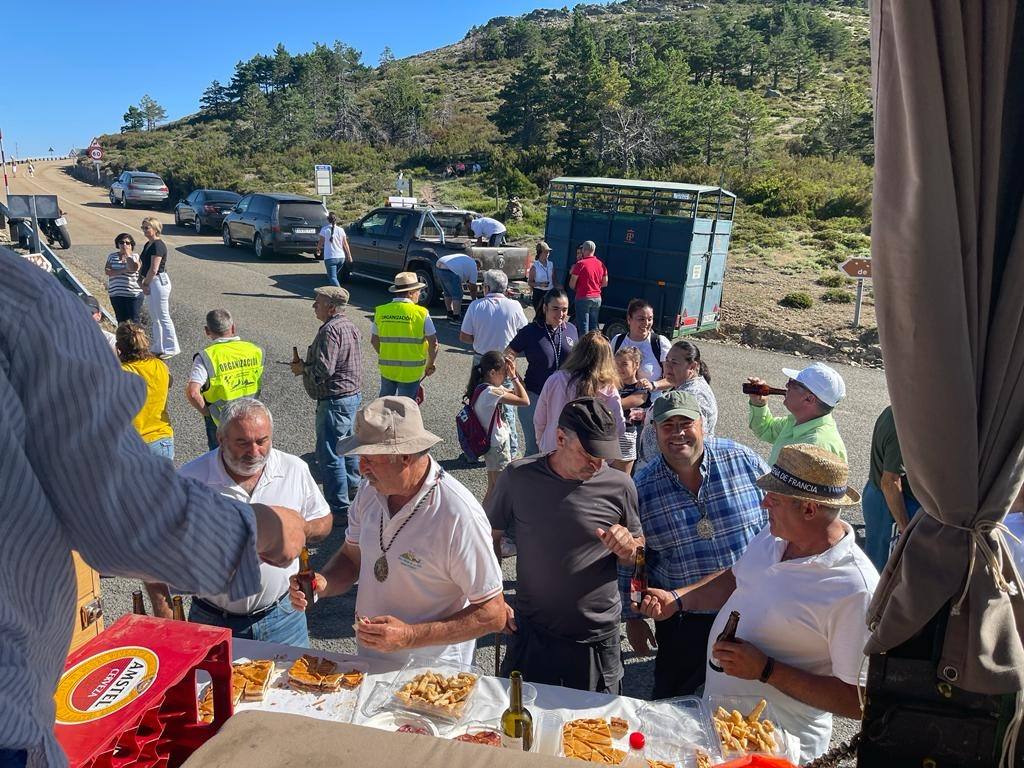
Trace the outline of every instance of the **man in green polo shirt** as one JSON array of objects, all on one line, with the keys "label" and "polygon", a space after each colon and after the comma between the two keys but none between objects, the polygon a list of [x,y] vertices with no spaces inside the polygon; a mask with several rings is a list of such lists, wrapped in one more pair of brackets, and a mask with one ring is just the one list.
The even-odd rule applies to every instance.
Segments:
[{"label": "man in green polo shirt", "polygon": [[[845,445],[839,434],[832,412],[835,407],[846,395],[845,383],[839,373],[823,363],[815,363],[799,371],[785,368],[781,371],[789,378],[783,403],[790,414],[786,416],[773,416],[767,404],[767,396],[749,395],[749,427],[758,438],[773,444],[768,460],[769,465],[774,465],[782,447],[798,443],[814,445],[836,454],[845,461],[847,457]],[[767,384],[761,378],[748,378],[750,384]]]}]

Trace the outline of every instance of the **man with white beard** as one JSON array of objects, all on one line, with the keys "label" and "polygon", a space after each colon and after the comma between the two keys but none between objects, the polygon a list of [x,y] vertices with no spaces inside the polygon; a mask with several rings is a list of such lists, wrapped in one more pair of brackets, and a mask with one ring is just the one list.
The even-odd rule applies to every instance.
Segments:
[{"label": "man with white beard", "polygon": [[[297,510],[304,520],[307,544],[325,539],[332,529],[332,516],[326,501],[302,459],[272,448],[273,427],[272,416],[264,404],[253,398],[246,397],[228,402],[224,407],[217,433],[219,447],[181,467],[179,475],[196,480],[225,496],[250,504],[261,503],[284,506]],[[247,598],[232,600],[226,595],[197,595],[192,598],[189,621],[229,628],[235,637],[307,647],[309,643],[305,613],[291,610],[288,601],[289,577],[299,570],[295,560],[290,566],[283,568],[261,563],[261,591]],[[155,614],[166,619],[172,616],[168,585],[147,583]]]}]

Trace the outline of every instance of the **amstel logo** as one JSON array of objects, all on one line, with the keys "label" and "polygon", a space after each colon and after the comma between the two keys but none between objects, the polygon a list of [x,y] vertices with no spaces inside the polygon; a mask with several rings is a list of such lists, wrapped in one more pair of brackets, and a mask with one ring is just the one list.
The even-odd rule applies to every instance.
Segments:
[{"label": "amstel logo", "polygon": [[157,655],[148,648],[129,646],[108,650],[83,660],[64,673],[58,685],[55,695],[57,724],[68,725],[86,723],[111,715],[136,700],[155,680],[159,664]]}]

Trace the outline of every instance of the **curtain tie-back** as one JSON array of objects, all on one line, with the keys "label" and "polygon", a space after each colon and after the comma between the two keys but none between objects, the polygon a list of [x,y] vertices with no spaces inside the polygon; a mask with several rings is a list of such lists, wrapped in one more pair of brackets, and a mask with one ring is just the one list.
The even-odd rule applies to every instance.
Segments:
[{"label": "curtain tie-back", "polygon": [[[977,555],[979,549],[987,562],[995,584],[998,590],[1012,596],[1020,594],[1019,584],[1021,579],[1014,560],[1004,537],[1008,536],[1019,544],[1022,542],[1001,521],[983,520],[978,522],[973,526],[962,526],[942,519],[930,511],[926,510],[931,517],[943,525],[967,532],[971,538],[971,548],[967,575],[962,593],[951,609],[951,615],[959,615],[963,604],[967,597]],[[1008,560],[1013,571],[1014,581],[1009,583],[1003,575],[998,559],[987,537],[990,533],[995,535],[997,546]]]}]

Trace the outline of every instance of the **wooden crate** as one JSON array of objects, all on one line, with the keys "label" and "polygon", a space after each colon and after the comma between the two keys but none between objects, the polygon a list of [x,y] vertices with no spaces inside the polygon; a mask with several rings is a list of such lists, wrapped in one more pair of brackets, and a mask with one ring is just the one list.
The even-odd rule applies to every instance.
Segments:
[{"label": "wooden crate", "polygon": [[101,590],[99,574],[83,561],[76,551],[72,553],[76,575],[77,587],[77,600],[73,620],[74,632],[69,651],[73,651],[89,640],[97,636],[104,626],[100,601]]}]

